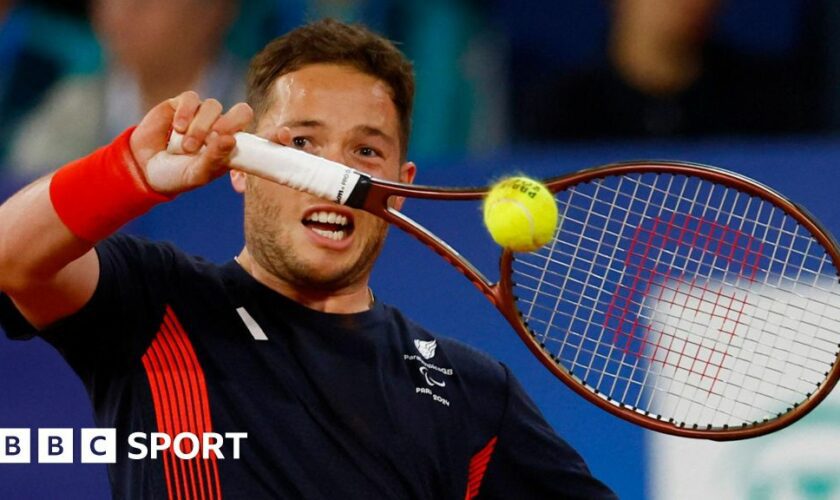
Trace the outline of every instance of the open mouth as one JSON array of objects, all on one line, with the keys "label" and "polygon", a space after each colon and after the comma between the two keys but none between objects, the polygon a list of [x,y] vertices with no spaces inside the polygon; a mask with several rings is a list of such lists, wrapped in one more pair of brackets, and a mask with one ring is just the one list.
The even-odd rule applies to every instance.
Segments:
[{"label": "open mouth", "polygon": [[322,237],[335,241],[341,241],[348,237],[352,234],[354,227],[352,217],[334,211],[326,210],[318,210],[307,215],[301,222],[315,233]]}]

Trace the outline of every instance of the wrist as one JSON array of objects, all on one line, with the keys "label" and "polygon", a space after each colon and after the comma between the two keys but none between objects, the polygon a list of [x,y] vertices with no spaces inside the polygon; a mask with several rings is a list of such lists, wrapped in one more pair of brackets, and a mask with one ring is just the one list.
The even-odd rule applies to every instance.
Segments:
[{"label": "wrist", "polygon": [[86,157],[74,161],[59,169],[53,176],[50,183],[50,199],[58,216],[71,232],[79,238],[92,243],[103,239],[131,220],[141,215],[159,203],[171,200],[174,196],[160,194],[150,187],[141,168],[132,155],[129,140],[135,128],[132,127],[121,134],[110,144],[99,149]]}]

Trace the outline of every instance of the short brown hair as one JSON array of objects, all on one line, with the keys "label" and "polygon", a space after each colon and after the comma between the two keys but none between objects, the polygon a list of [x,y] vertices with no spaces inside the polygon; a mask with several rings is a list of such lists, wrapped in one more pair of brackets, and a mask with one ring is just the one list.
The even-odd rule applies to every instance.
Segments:
[{"label": "short brown hair", "polygon": [[400,126],[401,154],[405,159],[411,126],[411,117],[415,87],[412,64],[392,42],[372,32],[364,26],[347,24],[331,19],[323,19],[300,27],[272,41],[252,59],[248,76],[248,101],[259,118],[271,104],[271,89],[277,78],[311,64],[332,63],[351,66],[386,83],[390,87],[391,96],[399,116]]}]

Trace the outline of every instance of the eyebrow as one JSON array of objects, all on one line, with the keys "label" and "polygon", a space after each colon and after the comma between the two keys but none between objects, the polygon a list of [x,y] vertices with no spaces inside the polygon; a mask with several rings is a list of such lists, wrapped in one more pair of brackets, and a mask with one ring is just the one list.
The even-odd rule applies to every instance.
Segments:
[{"label": "eyebrow", "polygon": [[[377,127],[367,125],[359,125],[353,128],[353,131],[365,135],[379,137],[381,138],[390,144],[396,144],[396,139]],[[323,121],[311,119],[302,119],[300,120],[294,120],[283,124],[283,126],[291,128],[299,127],[300,128],[322,128],[327,126]]]},{"label": "eyebrow", "polygon": [[387,142],[392,145],[396,143],[395,138],[389,135],[382,130],[378,128],[372,126],[366,125],[361,125],[354,127],[354,131],[360,132],[365,135],[372,136],[380,137]]},{"label": "eyebrow", "polygon": [[289,122],[283,124],[283,126],[291,128],[296,127],[312,128],[321,127],[325,126],[324,122],[317,120],[313,120],[296,120]]}]

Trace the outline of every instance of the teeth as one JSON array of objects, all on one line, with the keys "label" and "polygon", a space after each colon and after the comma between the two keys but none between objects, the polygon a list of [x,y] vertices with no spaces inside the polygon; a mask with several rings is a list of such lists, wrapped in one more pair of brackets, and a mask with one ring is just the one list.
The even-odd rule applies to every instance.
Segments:
[{"label": "teeth", "polygon": [[348,219],[347,217],[334,212],[318,211],[320,212],[315,212],[309,215],[306,220],[314,222],[335,224],[345,226],[348,224]]},{"label": "teeth", "polygon": [[341,240],[345,237],[345,232],[341,230],[337,231],[331,231],[323,230],[316,228],[312,229],[315,233],[327,238],[337,241]]}]

